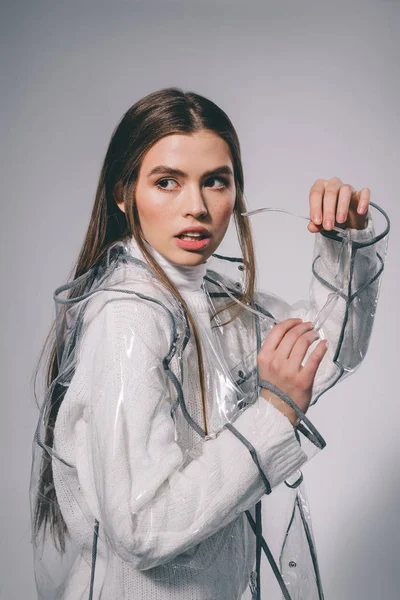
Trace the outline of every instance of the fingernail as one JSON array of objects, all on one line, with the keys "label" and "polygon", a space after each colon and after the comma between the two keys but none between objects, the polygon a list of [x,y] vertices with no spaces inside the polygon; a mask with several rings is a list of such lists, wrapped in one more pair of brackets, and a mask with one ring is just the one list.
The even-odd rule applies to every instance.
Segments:
[{"label": "fingernail", "polygon": [[333,222],[329,219],[325,221],[324,226],[327,228],[331,227],[332,223]]},{"label": "fingernail", "polygon": [[364,214],[366,211],[366,207],[362,205],[359,205],[357,209],[358,214]]},{"label": "fingernail", "polygon": [[343,213],[338,213],[337,216],[337,221],[341,223],[345,221],[345,214]]},{"label": "fingernail", "polygon": [[314,223],[319,225],[320,223],[321,225],[321,217],[319,215],[315,215],[312,220],[313,220]]}]

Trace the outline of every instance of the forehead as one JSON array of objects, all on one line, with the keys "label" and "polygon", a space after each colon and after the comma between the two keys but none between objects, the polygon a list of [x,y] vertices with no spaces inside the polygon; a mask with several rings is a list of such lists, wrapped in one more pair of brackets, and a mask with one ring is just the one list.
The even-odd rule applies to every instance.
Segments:
[{"label": "forehead", "polygon": [[165,137],[155,143],[146,154],[142,163],[142,170],[146,173],[155,166],[160,164],[178,168],[188,173],[194,173],[212,169],[224,164],[232,165],[230,150],[228,144],[220,137],[212,132],[203,130],[192,134],[172,134]]}]

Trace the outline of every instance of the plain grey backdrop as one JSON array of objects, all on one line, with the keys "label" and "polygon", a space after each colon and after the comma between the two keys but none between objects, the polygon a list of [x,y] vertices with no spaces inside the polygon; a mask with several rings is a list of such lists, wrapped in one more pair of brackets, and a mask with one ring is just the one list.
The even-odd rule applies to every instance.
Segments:
[{"label": "plain grey backdrop", "polygon": [[[223,0],[122,2],[48,1],[3,3],[1,21],[1,132],[2,200],[1,207],[2,319],[1,518],[0,599],[8,600],[35,599],[28,497],[32,439],[38,413],[33,396],[31,376],[54,314],[52,295],[54,288],[65,282],[80,247],[87,226],[101,164],[112,132],[124,112],[141,97],[156,89],[173,85],[205,95],[221,106],[232,119],[241,140],[248,207],[279,206],[308,215],[308,192],[315,179],[337,176],[357,188],[370,187],[371,199],[387,210],[392,221],[388,255],[373,335],[367,357],[358,371],[321,399],[312,417],[328,444],[304,469],[326,600],[390,600],[399,597],[400,583],[400,456],[398,418],[399,306],[399,76],[400,2],[267,2]],[[265,288],[283,283],[277,294],[305,289],[289,278],[282,282],[279,251],[269,240],[268,220],[259,218],[255,234],[261,280]],[[304,235],[282,237],[287,257],[303,252],[311,237],[304,220]]]}]

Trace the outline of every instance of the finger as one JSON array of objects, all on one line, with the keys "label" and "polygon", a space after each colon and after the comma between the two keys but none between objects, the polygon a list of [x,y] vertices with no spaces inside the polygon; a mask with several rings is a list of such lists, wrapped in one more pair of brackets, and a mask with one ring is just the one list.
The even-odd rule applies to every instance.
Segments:
[{"label": "finger", "polygon": [[323,194],[325,190],[325,180],[321,179],[317,179],[313,185],[310,190],[309,196],[310,212],[310,218],[312,222],[316,225],[322,224],[322,204]]},{"label": "finger", "polygon": [[[368,219],[366,213],[368,211],[370,200],[370,190],[367,188],[363,188],[360,192],[353,190],[350,202],[349,209],[348,218],[346,222],[346,226],[350,228],[361,229],[365,228],[367,225],[367,221]],[[359,212],[360,210],[365,212]]]},{"label": "finger", "polygon": [[347,220],[350,202],[355,190],[350,184],[344,184],[340,187],[337,206],[336,217],[336,221],[339,223],[343,223]]},{"label": "finger", "polygon": [[279,345],[276,349],[276,356],[284,360],[287,359],[290,355],[296,343],[298,342],[299,338],[308,332],[312,331],[312,322],[304,322],[292,328],[283,336],[282,340]]},{"label": "finger", "polygon": [[321,225],[316,225],[314,222],[310,221],[308,225],[308,230],[313,233],[317,233],[317,232],[321,231],[322,227]]},{"label": "finger", "polygon": [[364,188],[360,190],[359,195],[359,200],[357,210],[358,214],[366,214],[369,208],[370,202],[370,197],[371,193],[369,188]]},{"label": "finger", "polygon": [[313,328],[310,332],[309,330],[299,337],[295,343],[289,356],[289,360],[293,369],[298,371],[302,366],[302,362],[303,362],[307,352],[312,344],[320,337],[317,331],[316,332]]},{"label": "finger", "polygon": [[298,318],[291,318],[283,321],[274,326],[264,342],[262,348],[269,351],[275,351],[284,336],[289,330],[297,325],[303,321]]},{"label": "finger", "polygon": [[336,177],[329,180],[327,185],[325,191],[323,199],[323,226],[325,230],[332,230],[335,220],[337,200],[340,187],[341,187],[342,183],[340,179]]},{"label": "finger", "polygon": [[318,368],[322,360],[326,353],[328,347],[327,340],[321,340],[310,354],[303,368],[303,372],[305,377],[311,381],[313,381],[315,377]]}]

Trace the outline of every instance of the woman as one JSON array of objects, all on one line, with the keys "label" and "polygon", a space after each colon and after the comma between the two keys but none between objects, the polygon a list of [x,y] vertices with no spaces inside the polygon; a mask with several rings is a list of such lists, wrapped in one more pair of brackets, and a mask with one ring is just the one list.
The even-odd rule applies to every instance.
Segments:
[{"label": "woman", "polygon": [[[250,227],[244,213],[242,164],[237,134],[225,113],[205,97],[170,87],[150,94],[128,109],[111,138],[100,177],[91,219],[72,282],[56,290],[56,329],[48,371],[48,391],[36,434],[32,489],[38,598],[123,600],[128,599],[234,600],[242,597],[249,585],[255,598],[260,595],[261,498],[297,472],[309,457],[299,442],[299,421],[312,427],[306,436],[322,448],[325,443],[305,417],[314,389],[325,389],[343,375],[309,320],[283,318],[291,307],[255,290],[255,261]],[[335,179],[316,181],[310,192],[310,232],[332,231],[335,219],[361,240],[373,240],[368,188],[359,192]],[[233,280],[208,267],[234,215],[243,258],[238,263],[243,275],[239,290]],[[337,341],[343,314],[335,313],[327,323],[328,339]],[[320,247],[333,261],[338,241],[318,235]],[[318,280],[313,289],[315,303],[322,308],[330,291]],[[356,270],[359,283],[367,280],[376,265],[372,259]],[[370,326],[351,336],[368,344]],[[377,281],[369,286],[369,305],[377,302]],[[262,324],[246,306],[264,310],[266,317]],[[358,308],[347,320],[354,327]]]}]

